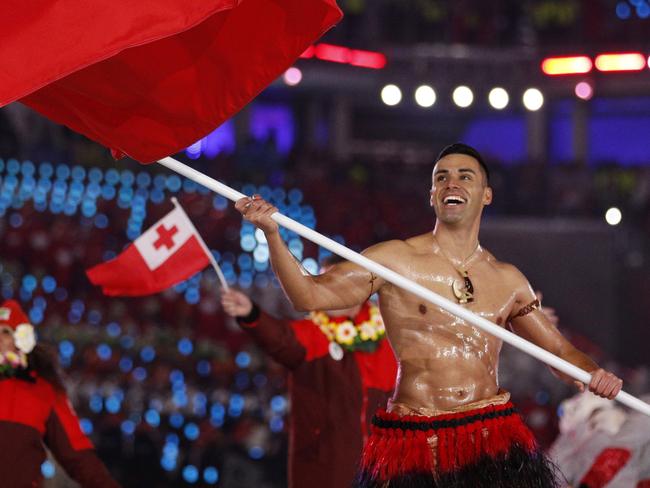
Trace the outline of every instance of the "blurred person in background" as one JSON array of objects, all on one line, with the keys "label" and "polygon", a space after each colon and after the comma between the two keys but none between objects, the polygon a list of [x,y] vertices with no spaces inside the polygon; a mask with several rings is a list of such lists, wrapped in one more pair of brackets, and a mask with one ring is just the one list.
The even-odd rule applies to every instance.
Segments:
[{"label": "blurred person in background", "polygon": [[91,442],[82,432],[76,415],[68,399],[53,356],[43,345],[37,344],[33,327],[17,302],[8,299],[0,308],[0,485],[13,488],[40,487],[43,480],[41,465],[46,460],[45,444],[68,474],[84,488],[119,488],[96,453]]},{"label": "blurred person in background", "polygon": [[560,434],[550,449],[550,455],[561,471],[570,487],[583,488],[650,488],[650,420],[646,415],[622,408],[589,392],[583,392],[563,402],[558,410],[560,417]]},{"label": "blurred person in background", "polygon": [[[384,407],[394,387],[397,368],[393,352],[385,336],[384,326],[378,308],[368,300],[362,304],[343,309],[325,312],[313,312],[307,319],[291,321],[276,319],[260,308],[245,294],[231,289],[222,293],[222,306],[252,338],[260,348],[289,370],[290,408],[288,471],[289,488],[326,488],[351,486],[359,461],[363,445],[369,434],[371,417],[377,408]],[[323,267],[325,271],[341,260],[337,255],[324,260]]]},{"label": "blurred person in background", "polygon": [[[375,292],[379,294],[381,310],[399,366],[396,388],[387,410],[378,412],[373,422],[373,432],[364,450],[357,486],[367,488],[431,486],[484,487],[552,487],[558,485],[553,469],[511,402],[509,393],[500,389],[497,374],[502,341],[352,263],[341,263],[319,276],[305,275],[280,236],[278,225],[271,217],[278,209],[257,195],[237,201],[236,207],[245,218],[265,233],[274,270],[292,304],[299,310],[338,309],[357,306]],[[589,390],[611,399],[621,390],[622,380],[604,370],[562,336],[540,309],[540,304],[525,276],[515,266],[499,261],[479,244],[478,236],[483,208],[492,202],[489,171],[481,155],[474,148],[458,143],[445,147],[435,161],[430,192],[430,204],[437,218],[433,231],[409,239],[383,242],[364,251],[365,255],[502,327],[510,324],[515,333],[592,374]],[[575,381],[565,375],[558,375],[570,383]]]}]

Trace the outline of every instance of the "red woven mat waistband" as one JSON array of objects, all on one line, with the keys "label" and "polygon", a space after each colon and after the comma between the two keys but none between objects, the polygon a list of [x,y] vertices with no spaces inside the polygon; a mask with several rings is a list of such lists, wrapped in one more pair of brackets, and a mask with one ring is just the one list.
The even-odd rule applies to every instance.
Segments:
[{"label": "red woven mat waistband", "polygon": [[445,428],[451,428],[470,425],[470,424],[492,419],[506,418],[517,414],[517,410],[512,403],[509,401],[501,405],[491,405],[467,411],[454,413],[448,413],[435,416],[409,415],[402,415],[381,410],[377,412],[372,421],[373,425],[377,428],[384,429],[418,430],[422,431],[435,430]]}]

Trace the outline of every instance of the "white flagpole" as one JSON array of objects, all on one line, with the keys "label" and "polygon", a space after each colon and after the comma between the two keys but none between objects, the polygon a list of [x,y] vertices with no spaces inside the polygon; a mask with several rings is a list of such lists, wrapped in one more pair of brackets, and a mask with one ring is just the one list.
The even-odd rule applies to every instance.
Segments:
[{"label": "white flagpole", "polygon": [[[441,308],[508,343],[560,371],[585,384],[589,384],[592,376],[586,371],[505,329],[500,327],[422,286],[348,248],[277,212],[270,217],[276,222],[301,236],[366,269],[388,281]],[[162,165],[210,189],[234,202],[247,196],[170,157],[157,161]],[[621,390],[616,398],[621,403],[640,412],[650,416],[650,405]]]},{"label": "white flagpole", "polygon": [[175,196],[171,198],[173,205],[180,210],[190,224],[194,232],[198,239],[199,243],[207,256],[213,268],[217,274],[219,280],[222,286],[225,291],[229,291],[229,287],[221,270],[216,261],[214,257],[205,243],[203,239],[191,220],[182,207]]}]

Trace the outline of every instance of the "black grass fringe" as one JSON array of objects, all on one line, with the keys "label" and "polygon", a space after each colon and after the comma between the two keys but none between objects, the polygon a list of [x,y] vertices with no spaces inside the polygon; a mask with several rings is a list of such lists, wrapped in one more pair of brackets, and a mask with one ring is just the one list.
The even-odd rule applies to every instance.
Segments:
[{"label": "black grass fringe", "polygon": [[485,455],[477,462],[461,468],[457,471],[434,477],[432,473],[407,473],[391,480],[382,480],[374,478],[371,472],[360,472],[352,488],[559,488],[559,472],[550,460],[540,452],[530,452],[518,446],[512,446],[507,455],[494,458]]}]

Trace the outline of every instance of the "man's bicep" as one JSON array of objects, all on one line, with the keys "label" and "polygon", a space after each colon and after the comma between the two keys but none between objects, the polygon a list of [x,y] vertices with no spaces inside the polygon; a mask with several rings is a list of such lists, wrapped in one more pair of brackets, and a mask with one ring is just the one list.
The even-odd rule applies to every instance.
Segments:
[{"label": "man's bicep", "polygon": [[541,308],[541,304],[527,278],[514,266],[508,265],[506,269],[504,281],[507,285],[514,293],[514,302],[508,318],[511,322],[521,317],[523,317]]},{"label": "man's bicep", "polygon": [[511,327],[516,334],[533,343],[547,350],[556,354],[560,352],[568,343],[552,322],[551,323],[541,310],[535,309],[523,315],[511,318]]},{"label": "man's bicep", "polygon": [[528,280],[516,267],[512,266],[510,272],[511,285],[515,290],[515,302],[509,318],[511,327],[516,334],[549,351],[556,353],[560,352],[567,342],[554,325],[541,310],[541,304]]},{"label": "man's bicep", "polygon": [[315,282],[319,284],[322,296],[319,300],[328,302],[320,309],[332,309],[327,304],[331,303],[336,308],[342,308],[352,306],[363,303],[367,299],[378,289],[378,283],[381,279],[372,273],[362,267],[350,262],[344,262],[333,266],[328,272],[314,277]]},{"label": "man's bicep", "polygon": [[[363,303],[373,294],[379,291],[385,282],[381,277],[359,265],[349,261],[344,261],[331,267],[326,273],[313,277],[318,286],[320,296],[317,301],[324,304],[316,308],[325,309],[346,308]],[[391,260],[391,255],[396,254],[396,247],[400,246],[400,241],[388,241],[370,247],[363,251],[363,256],[381,265]]]}]

